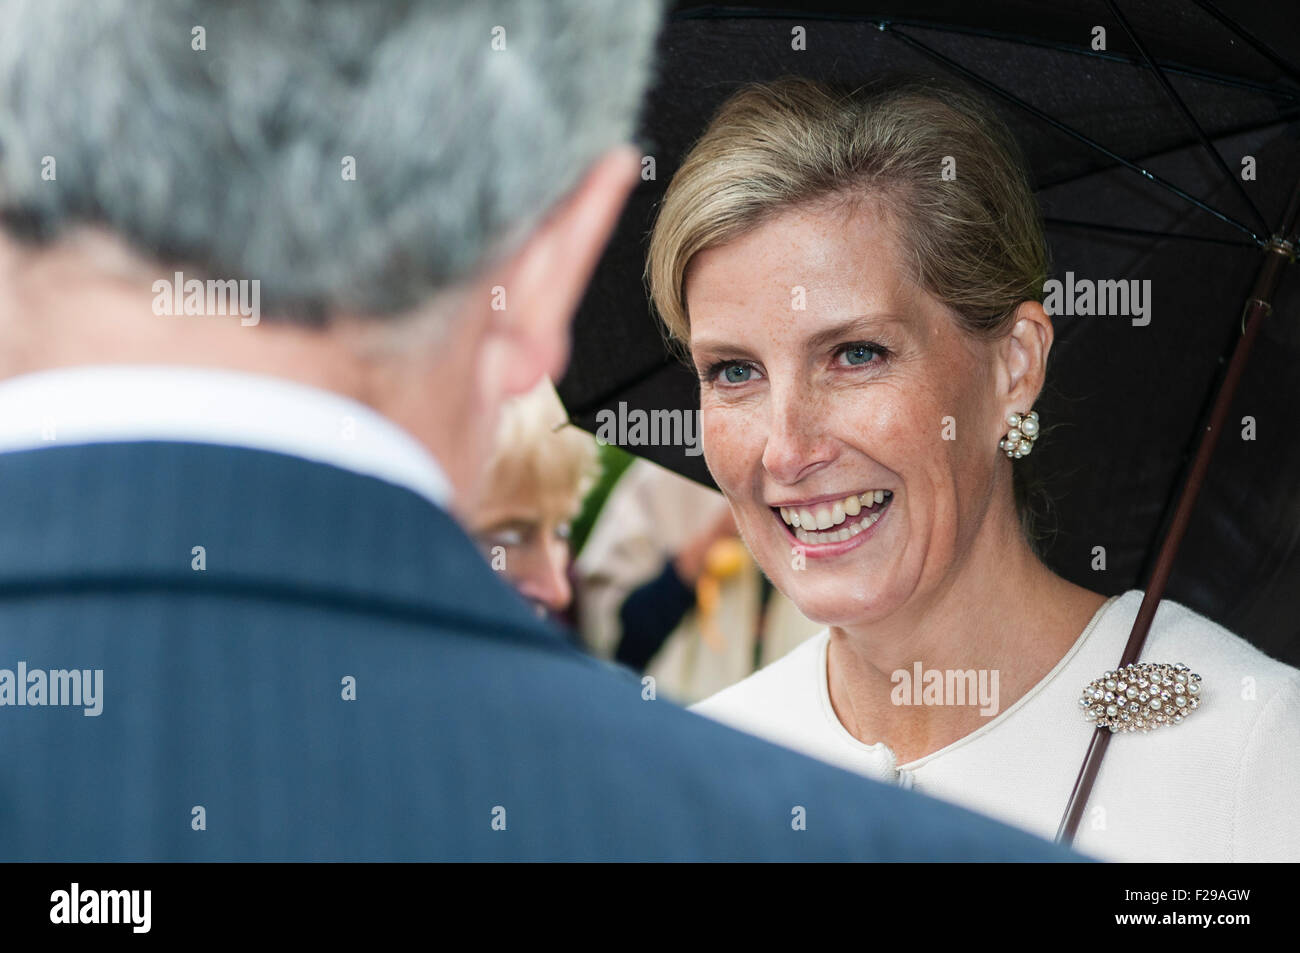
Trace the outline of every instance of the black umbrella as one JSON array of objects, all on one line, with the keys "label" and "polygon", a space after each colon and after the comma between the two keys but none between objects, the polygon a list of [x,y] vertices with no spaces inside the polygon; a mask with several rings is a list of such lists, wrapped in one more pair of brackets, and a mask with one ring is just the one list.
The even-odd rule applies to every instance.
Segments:
[{"label": "black umbrella", "polygon": [[[1026,464],[1054,504],[1043,558],[1060,575],[1096,591],[1148,590],[1129,648],[1135,657],[1160,597],[1167,594],[1293,665],[1300,661],[1300,452],[1295,415],[1300,409],[1300,288],[1280,279],[1292,259],[1300,162],[1300,35],[1295,6],[1176,0],[1085,0],[1068,3],[874,3],[864,12],[678,6],[660,39],[660,72],[641,126],[649,163],[577,317],[572,364],[558,389],[575,422],[587,429],[637,414],[698,408],[698,382],[667,346],[649,308],[641,276],[652,215],[677,165],[721,102],[744,83],[793,75],[855,85],[887,71],[960,79],[984,93],[1022,145],[1047,222],[1054,277],[1150,280],[1150,323],[1058,313],[1048,388],[1036,406],[1052,430]],[[711,482],[703,460],[678,443],[627,448],[705,484]],[[1099,732],[1089,772],[1110,737]],[[1219,441],[1211,462],[1202,434]]]}]

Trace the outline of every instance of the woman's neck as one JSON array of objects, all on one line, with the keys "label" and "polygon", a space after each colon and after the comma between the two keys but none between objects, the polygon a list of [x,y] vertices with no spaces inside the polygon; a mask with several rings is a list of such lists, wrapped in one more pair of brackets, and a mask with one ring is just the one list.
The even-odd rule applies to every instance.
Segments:
[{"label": "woman's neck", "polygon": [[1055,575],[1038,558],[1017,531],[975,546],[951,580],[916,598],[884,620],[863,627],[832,628],[828,656],[828,687],[834,712],[847,730],[864,743],[885,742],[894,752],[901,765],[949,745],[983,726],[1028,692],[1052,670],[1077,639],[1106,598]]}]

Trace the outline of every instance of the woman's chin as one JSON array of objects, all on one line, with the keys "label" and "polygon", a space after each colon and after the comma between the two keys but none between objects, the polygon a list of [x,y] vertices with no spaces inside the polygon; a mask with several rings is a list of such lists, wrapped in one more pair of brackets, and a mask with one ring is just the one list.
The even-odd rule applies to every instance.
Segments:
[{"label": "woman's chin", "polygon": [[850,627],[868,622],[887,613],[884,606],[886,586],[866,584],[861,578],[853,579],[836,578],[837,574],[826,574],[819,578],[813,576],[814,570],[810,567],[805,570],[788,570],[780,576],[772,577],[776,586],[807,619],[818,624],[839,627]]}]

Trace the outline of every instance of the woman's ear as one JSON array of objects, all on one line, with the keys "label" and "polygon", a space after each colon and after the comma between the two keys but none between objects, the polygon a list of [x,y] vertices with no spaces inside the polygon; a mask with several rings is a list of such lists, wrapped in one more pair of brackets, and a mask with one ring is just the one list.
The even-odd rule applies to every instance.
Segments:
[{"label": "woman's ear", "polygon": [[1054,338],[1054,329],[1050,317],[1038,301],[1025,301],[1016,308],[1011,331],[1000,347],[1001,375],[1007,411],[1028,411],[1037,399],[1044,385],[1048,357]]}]

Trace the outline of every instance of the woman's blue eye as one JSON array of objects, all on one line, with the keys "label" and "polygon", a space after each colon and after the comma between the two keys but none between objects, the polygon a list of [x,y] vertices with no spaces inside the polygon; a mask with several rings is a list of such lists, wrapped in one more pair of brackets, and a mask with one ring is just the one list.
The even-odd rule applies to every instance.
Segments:
[{"label": "woman's blue eye", "polygon": [[847,362],[851,365],[861,365],[872,362],[873,356],[877,353],[875,349],[868,345],[863,344],[861,345],[852,345],[844,349],[841,353],[847,358]]},{"label": "woman's blue eye", "polygon": [[725,367],[722,371],[723,378],[727,384],[739,384],[747,382],[752,372],[752,368],[745,365],[737,364],[732,364]]}]

